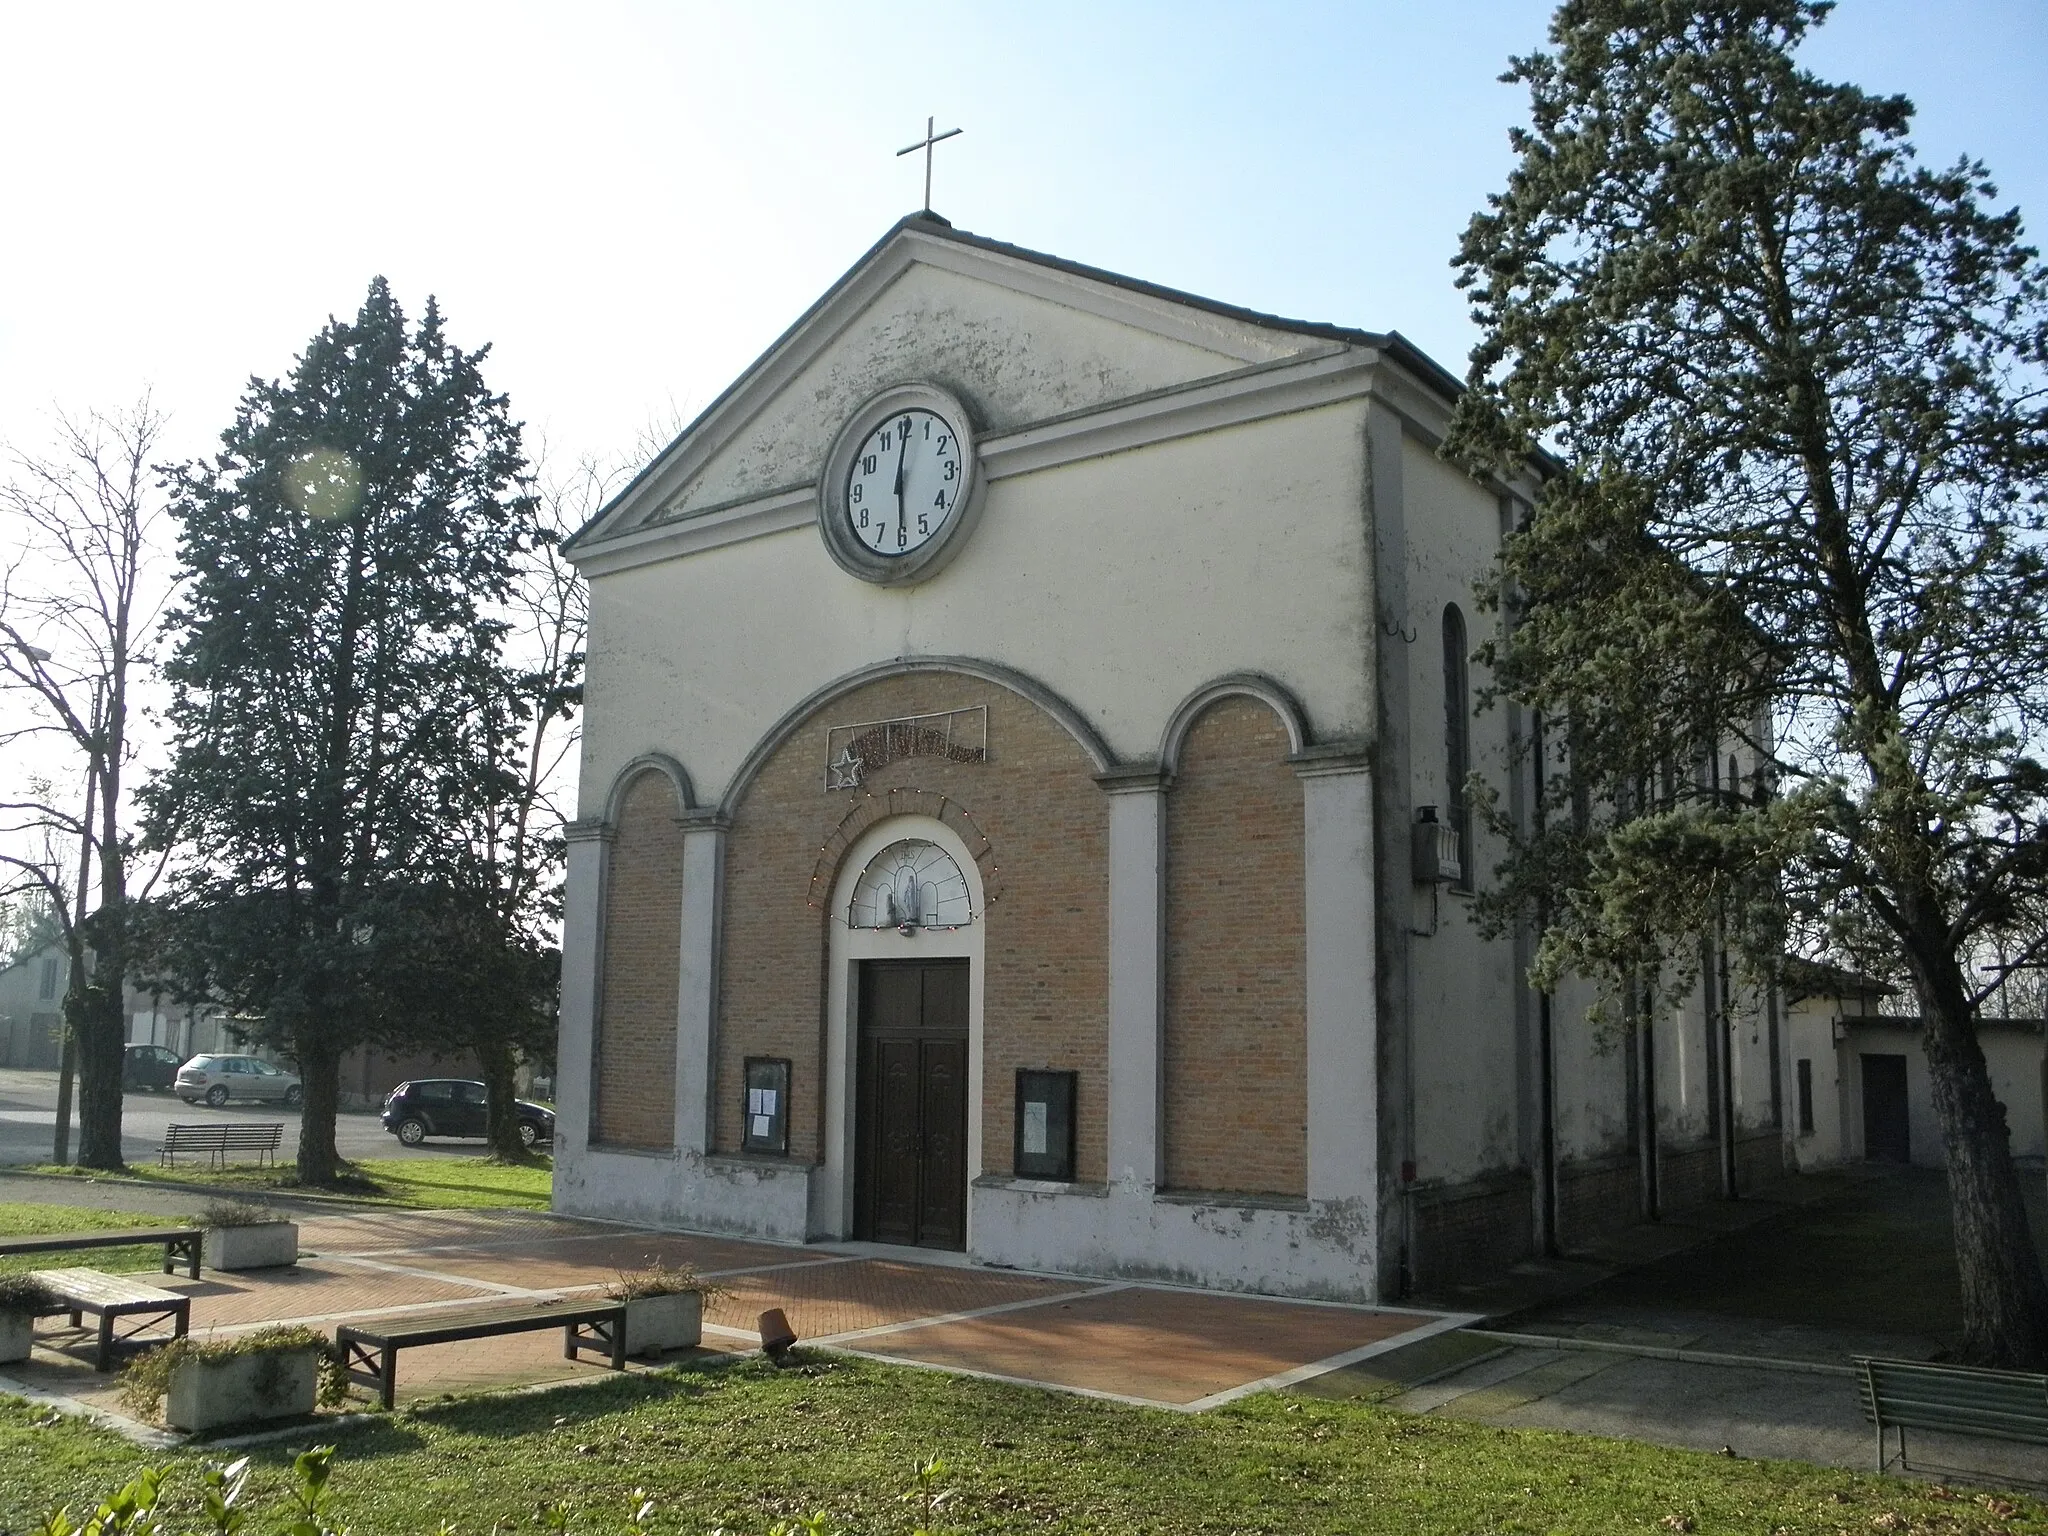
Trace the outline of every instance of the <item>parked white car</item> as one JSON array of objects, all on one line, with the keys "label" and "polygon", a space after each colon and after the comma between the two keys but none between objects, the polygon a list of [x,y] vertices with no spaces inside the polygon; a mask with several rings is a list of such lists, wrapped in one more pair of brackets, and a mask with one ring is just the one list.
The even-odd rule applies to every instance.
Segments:
[{"label": "parked white car", "polygon": [[178,1070],[173,1090],[188,1104],[204,1103],[218,1108],[232,1099],[278,1101],[295,1108],[303,1098],[301,1079],[252,1055],[203,1055],[192,1058]]}]

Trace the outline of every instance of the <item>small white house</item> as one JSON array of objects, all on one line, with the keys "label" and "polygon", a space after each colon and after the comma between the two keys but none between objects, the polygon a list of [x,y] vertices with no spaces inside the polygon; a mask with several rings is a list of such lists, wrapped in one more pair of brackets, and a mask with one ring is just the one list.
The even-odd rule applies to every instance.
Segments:
[{"label": "small white house", "polygon": [[[1823,966],[1800,966],[1800,986],[1787,991],[1785,1015],[1794,1080],[1790,1131],[1793,1162],[1801,1171],[1859,1161],[1888,1162],[1938,1168],[1946,1162],[1917,1017],[1881,1014],[1879,1004],[1895,990],[1869,978]],[[2005,1108],[2014,1157],[2039,1162],[2048,1152],[2043,1110],[2048,1107],[2048,1042],[2042,1019],[1980,1018],[1977,1031],[1995,1094]]]}]

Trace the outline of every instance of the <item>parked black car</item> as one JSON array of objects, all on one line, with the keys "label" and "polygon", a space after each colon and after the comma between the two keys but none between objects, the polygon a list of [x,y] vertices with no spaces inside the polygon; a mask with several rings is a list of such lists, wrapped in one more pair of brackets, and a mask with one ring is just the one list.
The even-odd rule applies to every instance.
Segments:
[{"label": "parked black car", "polygon": [[128,1044],[124,1053],[122,1080],[124,1089],[169,1090],[173,1085],[177,1073],[185,1058],[169,1047],[159,1044]]},{"label": "parked black car", "polygon": [[[484,1137],[487,1133],[487,1089],[481,1081],[450,1079],[430,1079],[402,1082],[388,1096],[381,1115],[382,1125],[406,1146],[417,1146],[429,1137]],[[526,1147],[553,1140],[555,1116],[548,1108],[522,1100],[514,1100],[521,1142]]]}]

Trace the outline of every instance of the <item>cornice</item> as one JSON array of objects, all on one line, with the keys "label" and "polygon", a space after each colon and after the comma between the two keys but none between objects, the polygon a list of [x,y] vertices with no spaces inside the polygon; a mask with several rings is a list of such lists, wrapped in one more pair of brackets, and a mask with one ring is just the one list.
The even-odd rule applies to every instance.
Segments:
[{"label": "cornice", "polygon": [[[982,473],[992,482],[1372,395],[1385,397],[1399,370],[1382,368],[1382,355],[1371,348],[1337,346],[1313,356],[1260,364],[1219,377],[1177,386],[984,437],[979,448]],[[816,484],[789,487],[610,536],[593,536],[564,552],[587,578],[804,527],[816,520]],[[1431,397],[1409,384],[1392,407],[1405,421],[1409,409],[1427,411]]]}]

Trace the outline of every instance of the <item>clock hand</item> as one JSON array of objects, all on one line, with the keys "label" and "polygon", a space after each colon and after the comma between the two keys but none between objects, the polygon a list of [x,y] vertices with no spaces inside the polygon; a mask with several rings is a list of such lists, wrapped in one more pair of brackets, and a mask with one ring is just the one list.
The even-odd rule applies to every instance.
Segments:
[{"label": "clock hand", "polygon": [[894,491],[898,502],[899,514],[899,533],[907,530],[907,515],[904,504],[905,474],[905,457],[907,453],[908,438],[906,433],[899,447],[899,460],[894,485]]}]

